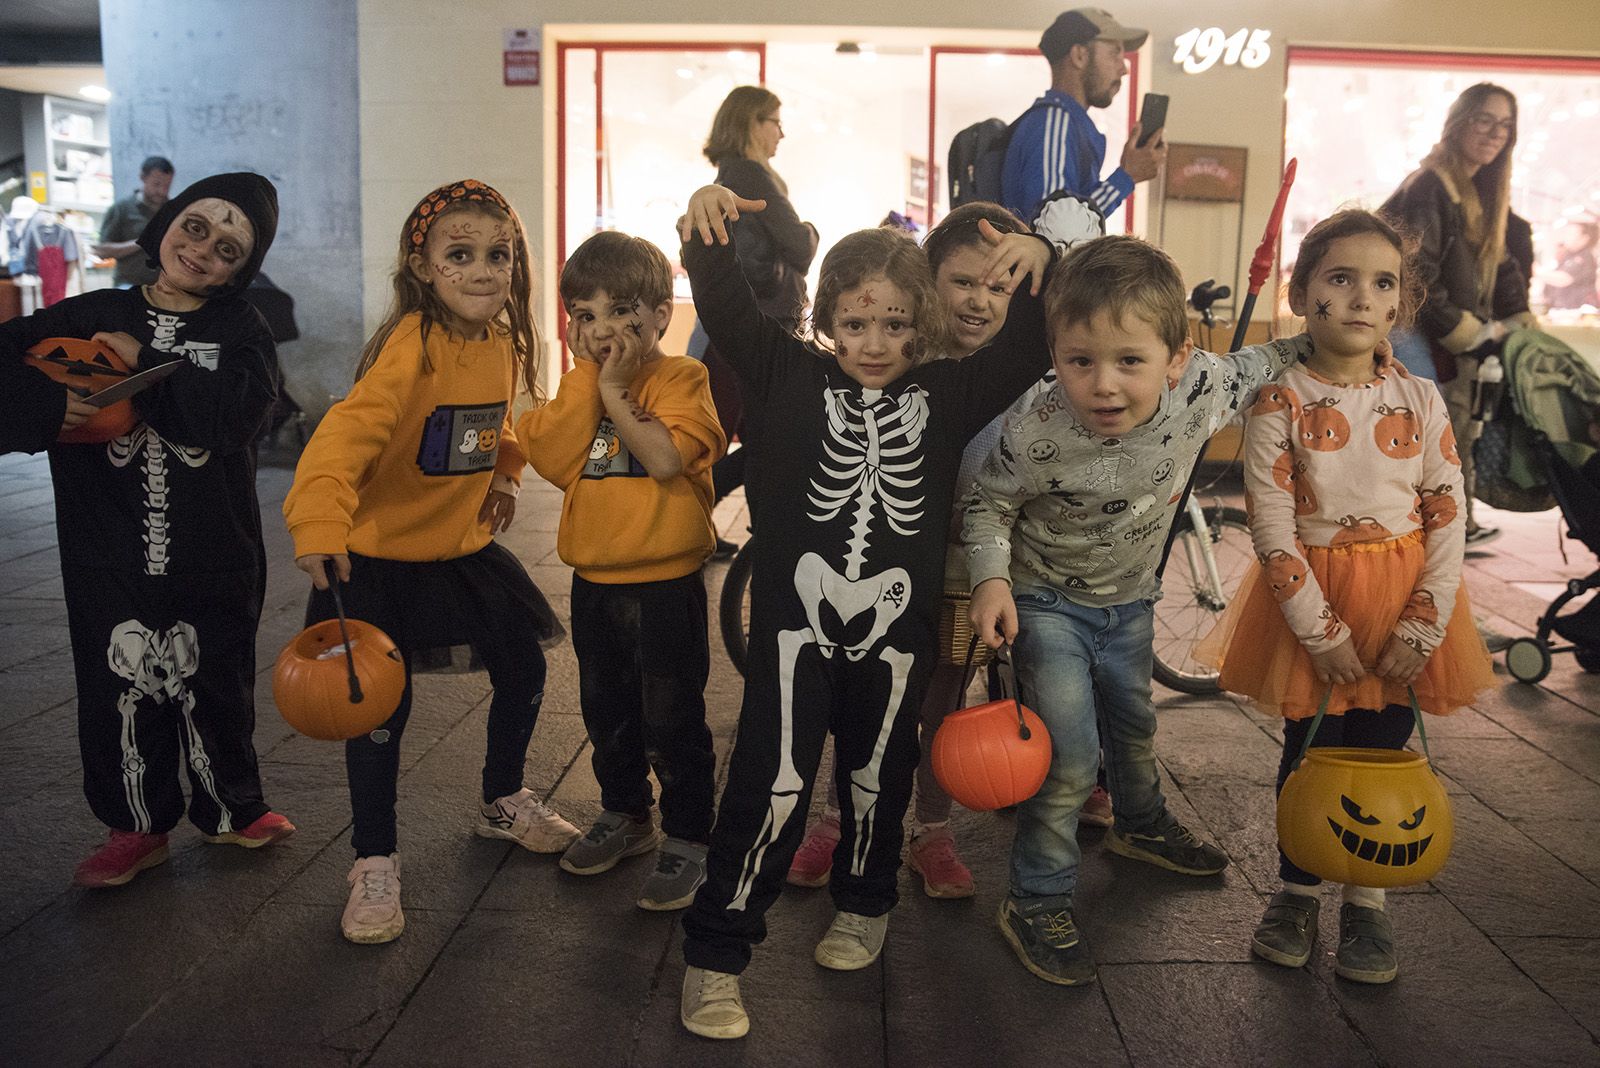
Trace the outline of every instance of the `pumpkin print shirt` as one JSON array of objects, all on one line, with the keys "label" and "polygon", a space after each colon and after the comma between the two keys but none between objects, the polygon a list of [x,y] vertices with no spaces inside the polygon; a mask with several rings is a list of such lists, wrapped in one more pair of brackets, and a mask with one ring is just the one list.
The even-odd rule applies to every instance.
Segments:
[{"label": "pumpkin print shirt", "polygon": [[1426,561],[1394,631],[1413,649],[1428,655],[1441,644],[1457,595],[1464,552],[1465,518],[1459,455],[1443,402],[1434,383],[1393,370],[1360,385],[1336,385],[1300,364],[1263,390],[1250,411],[1245,436],[1247,507],[1255,550],[1291,629],[1310,654],[1334,649],[1349,636],[1349,628],[1333,612],[1305,558],[1305,546],[1336,547],[1398,538],[1423,529]]}]

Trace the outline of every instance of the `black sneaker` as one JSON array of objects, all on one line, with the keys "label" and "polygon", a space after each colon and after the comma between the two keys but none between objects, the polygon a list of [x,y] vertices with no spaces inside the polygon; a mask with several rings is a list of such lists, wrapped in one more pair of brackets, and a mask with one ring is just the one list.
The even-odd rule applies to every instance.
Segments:
[{"label": "black sneaker", "polygon": [[1397,976],[1397,963],[1392,926],[1386,912],[1346,902],[1342,905],[1340,915],[1340,942],[1336,952],[1336,975],[1351,981],[1372,984],[1386,984]]},{"label": "black sneaker", "polygon": [[1105,844],[1112,852],[1184,874],[1201,876],[1217,874],[1228,866],[1229,858],[1218,848],[1201,840],[1181,824],[1174,823],[1162,833],[1137,833],[1114,828],[1106,835]]},{"label": "black sneaker", "polygon": [[1075,924],[1068,898],[1061,896],[1021,899],[1007,895],[1002,901],[997,918],[1000,930],[1026,969],[1045,981],[1062,985],[1080,985],[1093,982],[1096,976],[1095,967],[1082,937]]},{"label": "black sneaker", "polygon": [[1280,890],[1272,896],[1265,912],[1253,935],[1251,949],[1255,955],[1273,963],[1288,967],[1303,967],[1310,959],[1317,932],[1320,900],[1312,894],[1297,894]]}]

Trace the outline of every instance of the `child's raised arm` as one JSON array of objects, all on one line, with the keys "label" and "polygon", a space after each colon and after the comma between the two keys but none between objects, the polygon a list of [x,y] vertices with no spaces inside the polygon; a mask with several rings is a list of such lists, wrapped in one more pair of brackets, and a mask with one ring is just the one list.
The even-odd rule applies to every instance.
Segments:
[{"label": "child's raised arm", "polygon": [[[984,285],[1003,285],[1012,296],[1005,323],[998,335],[978,352],[955,363],[954,370],[959,392],[966,400],[961,410],[965,435],[970,438],[1039,380],[1050,369],[1050,356],[1042,303],[1037,296],[1055,254],[1051,243],[1035,235],[1002,234],[983,220],[979,230],[990,246]],[[1022,284],[1025,276],[1034,279],[1027,289]]]}]

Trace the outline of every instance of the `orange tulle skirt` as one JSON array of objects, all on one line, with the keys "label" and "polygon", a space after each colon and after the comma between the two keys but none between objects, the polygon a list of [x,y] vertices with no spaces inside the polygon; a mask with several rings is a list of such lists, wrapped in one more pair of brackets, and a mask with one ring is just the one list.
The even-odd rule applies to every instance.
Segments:
[{"label": "orange tulle skirt", "polygon": [[[1220,667],[1222,689],[1249,697],[1260,709],[1294,720],[1314,715],[1329,685],[1317,679],[1308,653],[1289,628],[1263,570],[1253,566],[1213,632],[1198,645],[1195,655]],[[1337,616],[1349,626],[1362,664],[1375,665],[1423,568],[1425,551],[1420,530],[1396,539],[1334,547],[1306,547],[1307,561]],[[1458,593],[1443,643],[1432,655],[1414,686],[1422,711],[1447,715],[1495,684],[1490,657],[1472,619],[1465,588]],[[1334,685],[1327,712],[1337,715],[1351,708],[1381,709],[1391,704],[1410,705],[1406,685],[1369,674],[1355,683]]]}]

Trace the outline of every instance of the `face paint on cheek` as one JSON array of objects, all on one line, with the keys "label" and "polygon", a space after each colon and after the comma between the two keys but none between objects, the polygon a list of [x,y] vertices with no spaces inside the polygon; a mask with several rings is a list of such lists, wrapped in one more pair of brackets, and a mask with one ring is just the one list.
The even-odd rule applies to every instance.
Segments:
[{"label": "face paint on cheek", "polygon": [[1315,316],[1320,320],[1327,320],[1330,316],[1331,301],[1317,300]]},{"label": "face paint on cheek", "polygon": [[916,342],[913,340],[909,340],[903,343],[902,350],[902,357],[908,360],[914,360],[916,355]]},{"label": "face paint on cheek", "polygon": [[1393,322],[1397,319],[1397,309],[1391,307],[1386,314],[1386,321]]},{"label": "face paint on cheek", "polygon": [[441,278],[452,283],[458,283],[463,280],[464,272],[459,268],[447,263],[434,263],[433,268],[434,272]]},{"label": "face paint on cheek", "polygon": [[642,322],[639,320],[632,320],[627,324],[630,331],[636,338],[642,338]]}]

